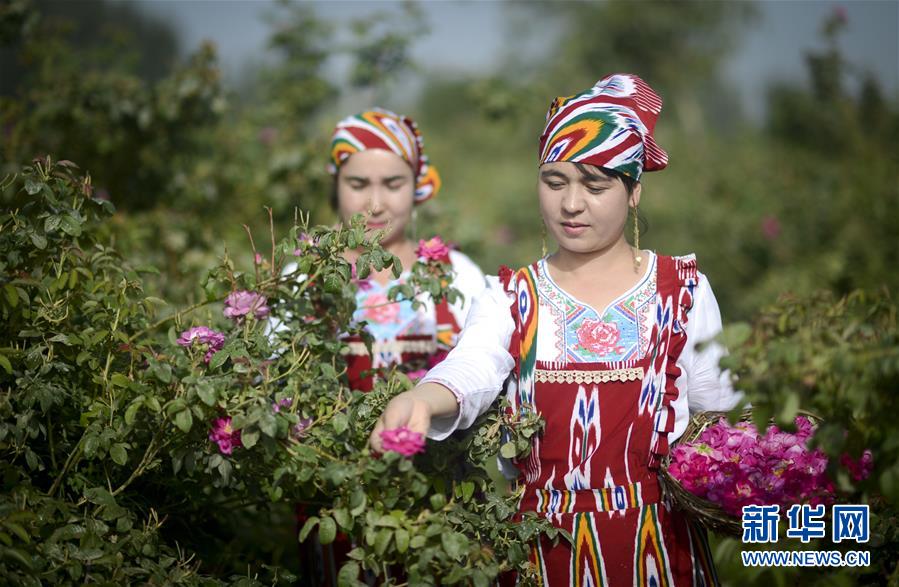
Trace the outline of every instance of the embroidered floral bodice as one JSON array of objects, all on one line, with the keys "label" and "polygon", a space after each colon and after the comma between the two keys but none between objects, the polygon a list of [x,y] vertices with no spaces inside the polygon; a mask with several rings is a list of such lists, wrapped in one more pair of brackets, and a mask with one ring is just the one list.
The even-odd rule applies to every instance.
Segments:
[{"label": "embroidered floral bodice", "polygon": [[353,316],[356,321],[367,320],[367,328],[377,342],[392,340],[400,336],[413,335],[433,335],[435,328],[434,317],[425,311],[413,309],[412,301],[406,300],[392,303],[388,298],[388,292],[391,287],[402,284],[405,278],[405,274],[397,280],[393,280],[383,285],[372,279],[359,281],[356,295],[357,309]]},{"label": "embroidered floral bodice", "polygon": [[551,337],[555,356],[553,360],[561,362],[611,362],[642,358],[646,352],[653,322],[653,311],[657,290],[656,256],[651,252],[648,257],[648,266],[640,281],[601,310],[595,308],[573,297],[558,286],[550,276],[545,259],[540,261],[537,282],[537,288],[540,295],[539,334],[548,333]]}]

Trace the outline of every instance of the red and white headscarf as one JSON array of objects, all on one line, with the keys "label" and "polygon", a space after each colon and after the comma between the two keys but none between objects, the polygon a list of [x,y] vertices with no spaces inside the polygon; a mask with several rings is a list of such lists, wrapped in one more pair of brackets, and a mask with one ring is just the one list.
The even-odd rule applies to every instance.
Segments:
[{"label": "red and white headscarf", "polygon": [[387,110],[376,108],[346,118],[340,121],[333,132],[331,144],[331,161],[327,169],[332,175],[337,173],[338,168],[354,153],[369,149],[380,149],[395,153],[410,164],[416,179],[414,198],[416,205],[437,195],[441,185],[440,176],[424,152],[422,136],[413,120],[409,117],[401,116]]},{"label": "red and white headscarf", "polygon": [[576,95],[556,98],[548,110],[545,128],[540,140],[540,163],[560,161],[578,162],[616,170],[638,181],[644,171],[660,170],[667,166],[668,154],[654,142],[653,133],[663,101],[648,84],[634,74],[612,74],[600,80],[591,88]]}]

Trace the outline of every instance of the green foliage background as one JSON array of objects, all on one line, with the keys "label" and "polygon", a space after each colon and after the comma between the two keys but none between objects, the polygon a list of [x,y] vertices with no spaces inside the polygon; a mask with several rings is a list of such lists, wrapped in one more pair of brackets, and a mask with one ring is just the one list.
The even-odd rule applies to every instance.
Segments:
[{"label": "green foliage background", "polygon": [[[169,27],[117,3],[95,2],[80,11],[62,10],[61,3],[14,0],[0,5],[0,133],[0,177],[18,173],[34,156],[71,160],[90,173],[93,197],[115,203],[117,214],[93,227],[96,241],[120,254],[140,277],[142,295],[165,300],[157,319],[209,298],[209,269],[220,265],[224,249],[238,272],[254,269],[249,229],[259,250],[266,250],[270,207],[276,234],[285,234],[296,223],[295,208],[311,212],[314,222],[331,222],[329,178],[324,171],[329,129],[341,115],[333,106],[342,97],[358,96],[416,117],[445,184],[439,197],[422,208],[417,231],[423,236],[438,233],[456,242],[491,274],[499,264],[526,264],[540,253],[540,221],[536,211],[536,144],[550,98],[579,91],[610,71],[633,71],[648,80],[666,100],[657,135],[672,159],[667,171],[647,175],[641,211],[649,222],[641,244],[668,254],[697,253],[701,270],[710,277],[726,321],[748,320],[753,326],[732,341],[734,367],[758,411],[788,420],[790,411],[801,406],[818,412],[837,430],[828,436],[827,451],[874,449],[877,468],[871,481],[859,488],[842,479],[847,494],[881,506],[878,522],[879,565],[868,579],[843,572],[805,579],[838,583],[899,581],[895,503],[899,438],[892,425],[897,364],[895,294],[899,277],[899,102],[840,53],[840,33],[847,24],[836,14],[821,24],[822,49],[806,53],[807,77],[769,88],[766,120],[759,126],[742,117],[733,90],[721,78],[722,61],[756,11],[750,2],[642,2],[640,11],[623,2],[506,5],[508,15],[522,24],[552,22],[567,31],[551,56],[533,61],[509,57],[493,73],[447,76],[413,61],[410,44],[427,33],[425,12],[415,4],[403,6],[403,20],[383,15],[355,23],[324,23],[309,5],[284,4],[273,15],[270,50],[279,59],[258,69],[239,91],[224,88],[214,47],[208,44],[186,59],[177,59],[177,39]],[[221,522],[235,538],[229,547],[201,553],[208,570],[254,543],[254,561],[290,565],[290,508],[238,509]],[[723,579],[730,584],[793,584],[806,575],[793,571],[766,571],[750,576],[734,563],[739,544],[724,539],[716,546]],[[425,81],[421,97],[395,105],[390,100],[414,74]],[[325,73],[333,56],[348,56],[353,64],[347,79],[338,84]],[[279,532],[259,533],[257,520],[268,515]],[[83,495],[98,507],[112,508],[101,494]],[[103,25],[88,33],[91,13]]]}]

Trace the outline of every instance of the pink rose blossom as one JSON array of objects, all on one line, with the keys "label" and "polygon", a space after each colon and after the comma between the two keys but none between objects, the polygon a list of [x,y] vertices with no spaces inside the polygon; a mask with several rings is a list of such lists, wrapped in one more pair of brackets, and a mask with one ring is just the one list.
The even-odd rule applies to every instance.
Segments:
[{"label": "pink rose blossom", "polygon": [[232,419],[229,417],[214,419],[212,430],[209,432],[209,439],[217,444],[221,453],[228,455],[232,453],[234,447],[240,446],[241,442],[241,434],[240,430],[235,430],[232,426]]},{"label": "pink rose blossom", "polygon": [[291,430],[291,437],[295,440],[299,440],[305,436],[307,428],[312,424],[312,419],[308,418],[304,418],[299,421]]},{"label": "pink rose blossom", "polygon": [[214,353],[222,349],[225,339],[224,334],[204,326],[193,327],[182,332],[180,336],[176,341],[177,344],[184,347],[191,347],[195,345],[205,346],[206,352],[204,358],[205,363],[209,363]]},{"label": "pink rose blossom", "polygon": [[229,318],[239,321],[248,315],[252,315],[257,319],[261,319],[267,316],[270,311],[265,297],[259,293],[243,290],[239,290],[228,295],[225,301],[225,306],[224,315]]},{"label": "pink rose blossom", "polygon": [[620,333],[616,324],[604,322],[600,320],[585,319],[578,330],[577,333],[578,340],[582,348],[594,354],[602,356],[614,351],[620,339]]},{"label": "pink rose blossom", "polygon": [[383,448],[387,451],[392,451],[397,452],[405,456],[412,456],[425,450],[425,441],[424,436],[403,426],[392,430],[385,430],[380,433]]},{"label": "pink rose blossom", "polygon": [[288,409],[292,406],[293,400],[292,398],[284,398],[280,400],[272,403],[272,409],[274,413],[279,413],[283,409]]},{"label": "pink rose blossom", "polygon": [[417,256],[427,261],[448,261],[450,249],[438,235],[426,241],[420,239],[416,252]]},{"label": "pink rose blossom", "polygon": [[406,374],[412,382],[416,382],[426,375],[429,369],[417,369]]},{"label": "pink rose blossom", "polygon": [[785,509],[794,503],[832,503],[834,491],[833,484],[826,476],[827,456],[820,450],[809,450],[807,442],[814,432],[814,427],[808,419],[799,416],[796,421],[797,433],[787,433],[772,425],[761,436],[750,423],[740,423],[730,427],[724,419],[704,430],[694,442],[678,444],[671,451],[671,461],[667,470],[687,490],[700,497],[717,503],[731,515],[738,516],[745,505],[778,504]]},{"label": "pink rose blossom", "polygon": [[259,130],[258,137],[259,141],[265,146],[270,147],[274,143],[277,138],[279,133],[277,128],[269,126],[266,126]]},{"label": "pink rose blossom", "polygon": [[781,232],[781,225],[779,219],[776,217],[770,215],[763,218],[761,225],[762,235],[768,240],[776,240],[779,236]]},{"label": "pink rose blossom", "polygon": [[857,482],[865,480],[870,474],[873,468],[873,453],[869,450],[865,450],[859,459],[854,459],[847,453],[842,454],[840,460],[841,465],[848,470],[853,480]]}]

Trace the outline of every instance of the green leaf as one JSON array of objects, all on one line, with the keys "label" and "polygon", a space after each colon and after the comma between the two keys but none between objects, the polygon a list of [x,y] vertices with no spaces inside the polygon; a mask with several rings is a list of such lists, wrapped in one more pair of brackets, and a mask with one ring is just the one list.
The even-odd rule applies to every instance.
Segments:
[{"label": "green leaf", "polygon": [[462,500],[467,503],[471,498],[473,494],[475,487],[474,483],[470,481],[462,482],[460,486],[462,494]]},{"label": "green leaf", "polygon": [[513,459],[516,455],[516,450],[514,442],[510,441],[505,443],[504,443],[500,449],[501,456],[508,459]]},{"label": "green leaf", "polygon": [[298,542],[305,542],[309,534],[315,526],[319,524],[320,520],[317,516],[310,516],[307,520],[298,535]]},{"label": "green leaf", "polygon": [[326,516],[319,521],[319,541],[322,545],[326,545],[332,543],[336,536],[337,531],[336,524],[333,518]]},{"label": "green leaf", "polygon": [[441,535],[441,543],[448,556],[457,561],[468,548],[468,540],[465,536],[455,532],[446,532]]},{"label": "green leaf", "polygon": [[12,521],[7,520],[2,523],[6,528],[18,536],[20,540],[26,543],[31,543],[31,538],[27,531],[20,525]]},{"label": "green leaf", "polygon": [[348,426],[348,420],[346,415],[342,413],[338,413],[333,417],[332,422],[332,426],[336,434],[341,434],[347,430]]},{"label": "green leaf", "polygon": [[345,508],[336,508],[332,514],[335,520],[341,528],[347,530],[351,530],[352,528],[353,519]]},{"label": "green leaf", "polygon": [[44,233],[51,233],[55,231],[60,226],[61,218],[57,215],[50,215],[45,219],[44,226]]},{"label": "green leaf", "polygon": [[19,301],[19,297],[16,288],[9,284],[4,285],[4,290],[8,301],[13,308],[17,307]]},{"label": "green leaf", "polygon": [[444,495],[440,493],[435,493],[431,495],[430,500],[431,509],[435,510],[441,510],[446,504],[446,499]]},{"label": "green leaf", "polygon": [[124,418],[127,425],[132,426],[136,418],[137,413],[143,404],[142,400],[138,398],[130,404],[126,410]]},{"label": "green leaf", "polygon": [[46,248],[48,243],[47,239],[42,235],[33,232],[30,236],[33,245],[38,249],[42,250]]},{"label": "green leaf", "polygon": [[0,365],[8,374],[12,374],[13,370],[12,371],[12,366],[8,358],[1,354],[0,355]]},{"label": "green leaf", "polygon": [[380,556],[384,554],[388,547],[393,536],[393,531],[386,528],[381,528],[375,537],[374,548],[375,553]]},{"label": "green leaf", "polygon": [[351,515],[355,517],[360,515],[364,512],[367,505],[367,497],[365,493],[361,488],[357,488],[351,496],[350,503],[351,509],[350,511]]},{"label": "green leaf", "polygon": [[217,391],[213,385],[206,381],[202,381],[197,384],[196,392],[198,396],[206,405],[213,406],[217,400]]},{"label": "green leaf", "polygon": [[227,351],[221,350],[223,351],[218,351],[213,354],[210,360],[209,367],[211,369],[216,369],[222,366],[228,359],[230,355]]},{"label": "green leaf", "polygon": [[249,449],[256,445],[260,437],[260,431],[255,427],[250,430],[245,429],[241,431],[241,442],[245,448]]},{"label": "green leaf", "polygon": [[126,376],[120,373],[114,373],[110,378],[111,383],[115,386],[124,388],[128,387],[131,382]]},{"label": "green leaf", "polygon": [[82,231],[81,224],[74,218],[70,215],[66,214],[61,217],[60,226],[63,231],[71,236],[77,237],[81,235]]},{"label": "green leaf", "polygon": [[184,409],[176,414],[174,419],[175,425],[185,433],[189,432],[192,426],[193,418],[190,409]]},{"label": "green leaf", "polygon": [[792,423],[796,417],[800,406],[800,401],[798,393],[794,392],[788,392],[782,409],[779,415],[779,419],[783,424]]},{"label": "green leaf", "polygon": [[395,541],[397,550],[399,553],[403,553],[407,551],[409,547],[410,543],[410,536],[408,531],[402,528],[395,531]]},{"label": "green leaf", "polygon": [[154,376],[162,382],[166,384],[170,383],[172,379],[172,369],[170,365],[166,363],[153,363],[152,369]]},{"label": "green leaf", "polygon": [[25,189],[28,195],[34,195],[38,193],[42,188],[44,184],[43,183],[30,178],[25,180]]},{"label": "green leaf", "polygon": [[111,447],[110,451],[110,455],[112,459],[116,464],[120,465],[124,465],[127,461],[127,451],[125,447],[122,443],[116,443]]},{"label": "green leaf", "polygon": [[360,568],[359,564],[351,560],[343,565],[340,570],[337,578],[339,587],[349,586],[354,587],[361,584],[364,585],[364,583],[360,583],[359,579],[360,572]]}]

